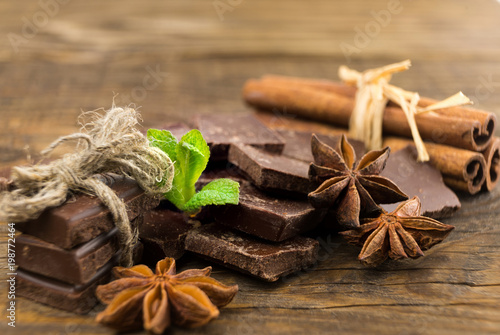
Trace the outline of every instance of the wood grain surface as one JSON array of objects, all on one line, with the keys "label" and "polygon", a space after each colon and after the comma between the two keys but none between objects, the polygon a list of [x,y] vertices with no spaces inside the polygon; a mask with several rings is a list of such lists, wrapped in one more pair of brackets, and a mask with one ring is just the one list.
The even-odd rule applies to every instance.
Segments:
[{"label": "wood grain surface", "polygon": [[[196,113],[246,113],[250,110],[241,102],[240,89],[246,79],[268,73],[337,79],[337,68],[344,63],[359,70],[411,58],[413,66],[409,71],[394,76],[393,83],[436,99],[446,97],[460,90],[473,99],[477,107],[500,114],[500,2],[492,0],[464,1],[397,0],[309,1],[223,0],[159,1],[33,0],[13,1],[1,0],[0,6],[0,167],[27,163],[56,138],[78,130],[77,118],[81,111],[110,107],[113,100],[119,105],[135,103],[141,110],[145,128],[167,122],[187,120]],[[219,318],[205,327],[191,330],[171,328],[169,334],[475,334],[500,334],[500,190],[498,186],[493,192],[471,196],[459,195],[464,207],[454,217],[444,221],[457,227],[445,242],[426,252],[426,257],[413,261],[389,262],[377,269],[366,269],[355,260],[359,249],[348,245],[337,236],[321,236],[320,260],[313,269],[296,274],[274,283],[267,284],[215,265],[214,277],[228,284],[237,283],[241,289],[234,301],[223,310]],[[0,235],[0,334],[105,334],[113,332],[92,321],[100,306],[86,316],[76,316],[17,297],[16,328],[7,327],[6,226],[1,224]],[[192,257],[185,257],[179,263],[181,269],[209,264]],[[72,146],[64,146],[57,154],[70,150]]]}]

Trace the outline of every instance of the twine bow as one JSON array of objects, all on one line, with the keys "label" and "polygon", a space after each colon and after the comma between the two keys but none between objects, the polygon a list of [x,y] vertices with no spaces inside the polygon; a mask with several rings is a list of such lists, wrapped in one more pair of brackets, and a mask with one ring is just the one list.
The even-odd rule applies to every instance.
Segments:
[{"label": "twine bow", "polygon": [[154,147],[150,147],[147,138],[136,129],[140,115],[132,108],[119,108],[114,106],[102,115],[96,112],[85,113],[81,116],[90,116],[90,122],[82,125],[82,132],[73,134],[59,138],[43,151],[41,155],[47,155],[61,144],[69,141],[78,140],[76,151],[48,164],[13,168],[11,178],[15,188],[9,191],[5,187],[0,194],[0,221],[19,222],[37,218],[44,209],[61,205],[65,202],[69,191],[78,191],[97,196],[110,211],[116,226],[118,227],[120,244],[122,248],[121,263],[125,266],[132,266],[133,249],[138,239],[137,232],[132,231],[124,202],[96,174],[111,172],[134,178],[147,194],[155,195],[162,194],[171,190],[174,173],[174,166],[168,155]]},{"label": "twine bow", "polygon": [[407,91],[389,84],[392,74],[406,70],[412,65],[409,59],[402,62],[367,70],[361,73],[344,66],[339,67],[339,77],[348,84],[356,85],[358,89],[355,98],[355,107],[350,119],[349,130],[349,136],[362,140],[369,149],[380,149],[382,145],[382,131],[383,115],[386,105],[389,100],[400,106],[406,116],[418,154],[417,161],[429,161],[429,156],[418,130],[415,118],[416,114],[473,103],[461,92],[448,98],[424,108],[417,107],[420,98],[418,93]]}]

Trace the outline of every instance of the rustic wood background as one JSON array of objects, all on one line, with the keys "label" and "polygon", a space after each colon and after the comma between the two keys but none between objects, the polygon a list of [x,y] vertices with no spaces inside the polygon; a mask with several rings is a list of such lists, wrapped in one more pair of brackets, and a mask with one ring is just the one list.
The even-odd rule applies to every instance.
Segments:
[{"label": "rustic wood background", "polygon": [[[116,104],[136,103],[142,112],[145,127],[169,121],[185,120],[195,113],[248,113],[240,97],[240,89],[246,79],[268,73],[331,78],[336,79],[338,66],[345,63],[359,70],[412,58],[412,70],[395,76],[392,82],[425,96],[443,98],[460,90],[471,97],[479,108],[497,112],[500,105],[500,2],[492,0],[465,1],[397,0],[308,1],[224,0],[157,1],[37,0],[13,1],[1,0],[0,8],[0,167],[26,163],[28,153],[33,156],[60,135],[66,135],[79,129],[76,120],[81,111],[110,107],[114,95]],[[389,263],[376,270],[364,269],[356,260],[357,250],[335,236],[325,237],[320,261],[311,271],[303,272],[276,283],[265,283],[216,266],[214,276],[227,283],[239,283],[240,291],[233,303],[222,311],[220,318],[205,327],[193,330],[171,329],[168,334],[274,334],[368,333],[401,334],[500,334],[500,186],[493,191],[472,197],[460,195],[464,207],[455,217],[444,221],[457,227],[445,242],[429,251],[424,259]],[[0,291],[0,333],[5,334],[94,334],[111,332],[92,321],[97,309],[87,316],[76,316],[17,297],[17,328],[8,327],[4,309],[7,299],[5,276],[6,250],[3,242],[0,251],[1,280]],[[181,268],[208,264],[188,257],[180,262]],[[378,24],[374,14],[394,10]],[[362,41],[357,31],[367,29],[372,35]],[[342,50],[348,46],[357,49],[349,55]],[[3,225],[0,236],[5,243],[7,233]]]}]

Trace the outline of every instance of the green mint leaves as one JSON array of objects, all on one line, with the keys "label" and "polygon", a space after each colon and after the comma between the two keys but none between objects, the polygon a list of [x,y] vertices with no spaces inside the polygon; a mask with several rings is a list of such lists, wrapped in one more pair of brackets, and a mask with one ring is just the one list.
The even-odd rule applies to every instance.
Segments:
[{"label": "green mint leaves", "polygon": [[239,198],[239,184],[232,180],[223,178],[213,181],[206,185],[196,194],[195,184],[199,177],[206,167],[210,154],[209,148],[201,133],[197,130],[192,130],[185,134],[179,142],[171,132],[166,130],[149,129],[147,133],[147,137],[151,145],[160,149],[166,153],[174,163],[175,172],[172,189],[164,196],[182,211],[189,213],[195,213],[200,210],[202,206],[211,205],[238,204]]}]

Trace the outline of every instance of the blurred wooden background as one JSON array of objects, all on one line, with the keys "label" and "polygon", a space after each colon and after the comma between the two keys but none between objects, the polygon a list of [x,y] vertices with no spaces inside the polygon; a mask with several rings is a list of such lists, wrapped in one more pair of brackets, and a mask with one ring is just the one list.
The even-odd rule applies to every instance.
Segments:
[{"label": "blurred wooden background", "polygon": [[[473,99],[477,107],[498,113],[500,101],[500,2],[492,0],[464,1],[398,0],[382,1],[356,0],[349,1],[181,0],[112,1],[46,0],[0,0],[0,167],[25,163],[28,152],[34,155],[59,136],[79,130],[76,120],[81,111],[110,107],[114,96],[118,105],[134,103],[141,108],[145,128],[164,122],[185,120],[195,113],[245,113],[249,109],[241,102],[240,89],[246,79],[269,73],[337,79],[338,65],[345,64],[360,70],[411,58],[413,68],[394,77],[393,83],[433,98],[444,98],[460,90]],[[203,328],[194,330],[172,329],[169,334],[250,334],[382,333],[389,334],[500,333],[500,231],[499,226],[500,190],[472,197],[461,196],[463,211],[445,222],[457,227],[446,242],[427,252],[427,257],[413,262],[390,263],[377,270],[365,270],[356,260],[357,250],[335,237],[322,250],[322,260],[314,270],[270,285],[216,266],[215,277],[226,282],[238,282],[241,290],[234,302],[222,311],[220,318]],[[0,319],[0,332],[5,333],[90,334],[111,332],[93,323],[93,315],[81,317],[59,311],[18,298],[18,317],[16,330],[6,326],[6,317]],[[6,306],[6,284],[2,279],[0,294],[1,305]],[[189,259],[181,263],[182,267],[207,264]],[[6,265],[4,247],[0,251],[1,266]],[[1,280],[6,273],[2,267]]]}]

